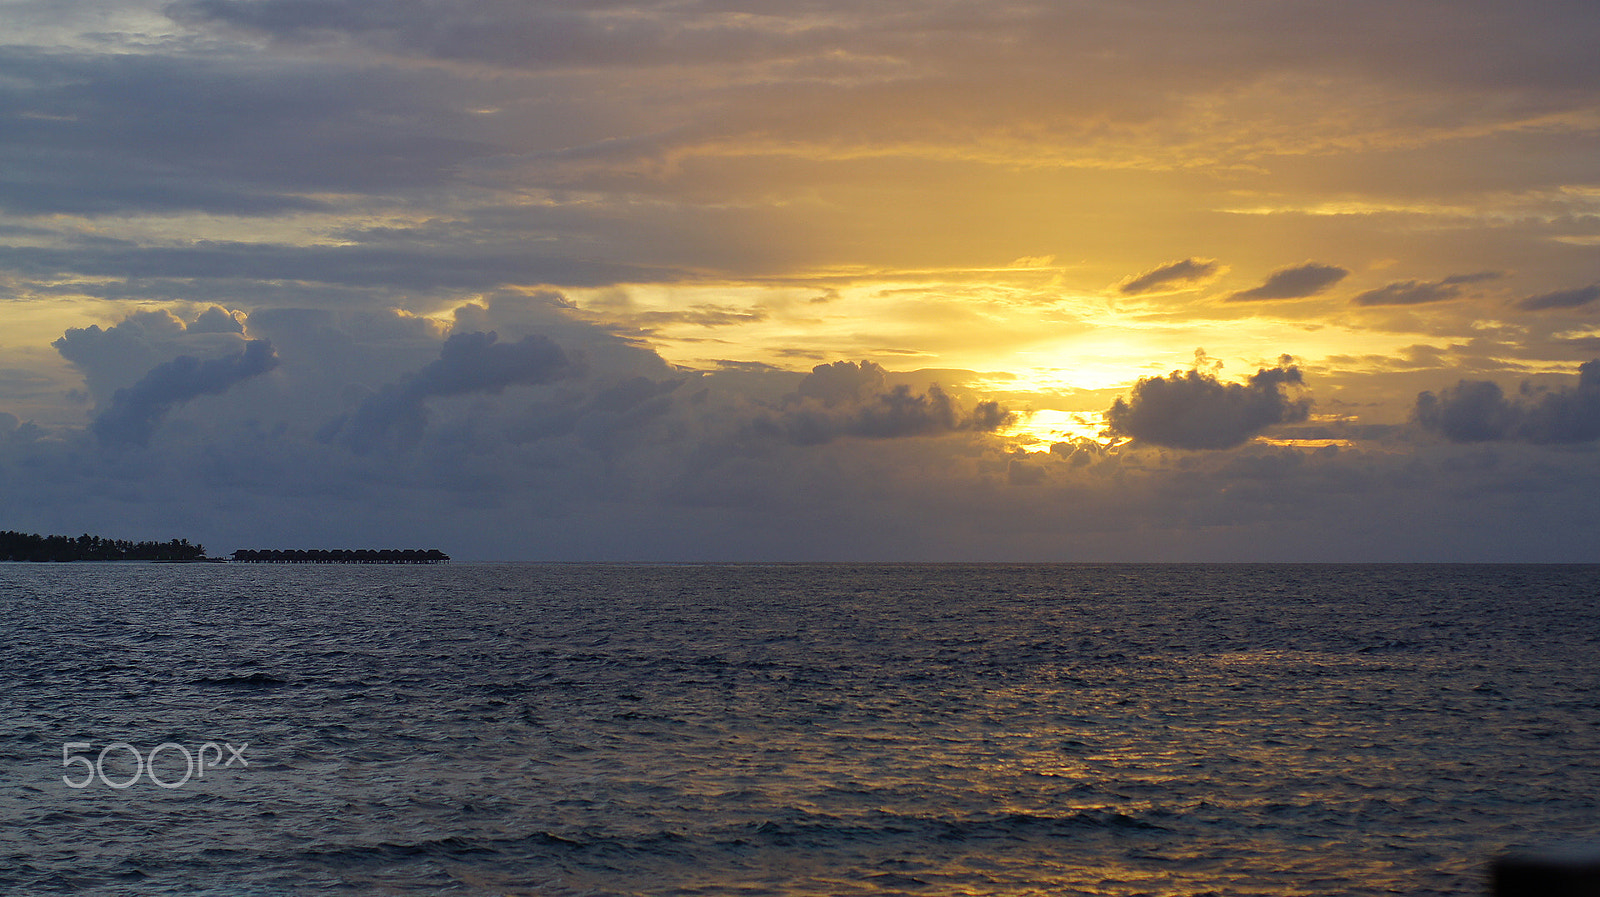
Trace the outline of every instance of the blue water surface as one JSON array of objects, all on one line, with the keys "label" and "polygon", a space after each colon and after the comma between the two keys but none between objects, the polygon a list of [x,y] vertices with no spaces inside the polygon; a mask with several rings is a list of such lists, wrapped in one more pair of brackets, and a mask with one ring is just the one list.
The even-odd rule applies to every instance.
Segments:
[{"label": "blue water surface", "polygon": [[1600,838],[1600,568],[1551,566],[1093,565],[448,566],[420,567],[107,564],[0,565],[0,894],[377,894],[1018,895],[1022,894],[1481,894],[1484,861],[1506,848],[1554,838]]}]

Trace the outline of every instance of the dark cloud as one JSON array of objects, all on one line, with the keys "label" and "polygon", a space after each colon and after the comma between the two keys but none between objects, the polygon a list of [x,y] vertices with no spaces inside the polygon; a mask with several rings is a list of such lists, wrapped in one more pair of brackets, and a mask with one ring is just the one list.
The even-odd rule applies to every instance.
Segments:
[{"label": "dark cloud", "polygon": [[1229,297],[1229,301],[1255,301],[1305,298],[1316,294],[1330,287],[1348,275],[1349,271],[1341,267],[1311,262],[1300,265],[1281,269],[1272,273],[1261,286],[1235,293]]},{"label": "dark cloud", "polygon": [[99,213],[184,210],[244,214],[327,209],[329,204],[308,194],[414,190],[448,181],[463,162],[492,153],[487,145],[462,139],[470,116],[437,101],[437,90],[421,88],[404,70],[367,71],[306,61],[292,67],[265,68],[212,58],[135,53],[82,56],[12,47],[0,49],[0,117],[7,121],[6,139],[0,142],[0,207],[26,213]]},{"label": "dark cloud", "polygon": [[1591,442],[1600,439],[1600,359],[1580,365],[1578,382],[1569,389],[1541,390],[1525,384],[1517,397],[1507,397],[1496,382],[1462,380],[1454,388],[1418,394],[1413,418],[1426,429],[1439,433],[1454,442],[1518,441],[1539,444],[1567,444]]},{"label": "dark cloud", "polygon": [[887,391],[887,370],[872,361],[861,362],[839,361],[829,364],[818,364],[801,382],[796,391],[799,396],[816,399],[827,406],[848,402],[855,402]]},{"label": "dark cloud", "polygon": [[821,445],[842,437],[878,439],[936,435],[960,431],[988,432],[1013,423],[1015,415],[993,401],[978,402],[971,413],[963,413],[952,398],[935,382],[923,393],[913,393],[908,385],[887,386],[887,371],[874,362],[839,362],[817,365],[777,413],[758,417],[754,429],[764,435],[777,436],[797,445]]},{"label": "dark cloud", "polygon": [[1130,296],[1166,290],[1187,288],[1195,286],[1219,272],[1221,266],[1214,260],[1188,258],[1161,266],[1127,280],[1118,287],[1120,294]]},{"label": "dark cloud", "polygon": [[984,432],[993,431],[1015,423],[1016,415],[1005,408],[997,401],[988,400],[977,402],[972,413],[963,421],[962,428]]},{"label": "dark cloud", "polygon": [[1503,276],[1498,272],[1481,272],[1472,274],[1450,276],[1440,281],[1424,282],[1413,280],[1391,282],[1383,287],[1363,292],[1354,298],[1354,304],[1365,306],[1426,304],[1458,298],[1463,292],[1466,285],[1494,279]]},{"label": "dark cloud", "polygon": [[673,378],[673,369],[654,350],[644,343],[637,331],[601,321],[576,309],[566,297],[557,291],[541,290],[532,292],[508,290],[484,295],[454,310],[452,332],[494,331],[512,336],[521,335],[538,335],[550,338],[569,353],[574,363],[591,373],[615,380],[636,376],[657,380]]},{"label": "dark cloud", "polygon": [[498,393],[510,386],[541,384],[576,375],[576,368],[562,349],[546,337],[532,334],[515,343],[500,343],[495,332],[474,332],[452,335],[441,347],[438,359],[399,383],[388,384],[366,399],[348,420],[338,421],[322,432],[323,439],[337,438],[359,454],[372,450],[393,430],[399,429],[404,440],[413,442],[426,422],[425,401],[430,398],[475,393]]},{"label": "dark cloud", "polygon": [[155,367],[133,386],[117,390],[109,407],[94,418],[91,428],[102,445],[128,444],[145,445],[160,422],[172,408],[202,395],[222,393],[237,384],[275,369],[279,362],[270,342],[263,340],[248,340],[239,354],[203,361],[191,356],[183,356]]},{"label": "dark cloud", "polygon": [[775,22],[766,15],[730,17],[698,4],[631,3],[626,6],[564,2],[521,3],[492,0],[471,4],[473,14],[443,15],[432,0],[396,0],[376,5],[358,0],[323,0],[314,4],[295,0],[181,0],[166,7],[169,15],[186,24],[214,23],[294,41],[316,43],[352,36],[370,45],[401,54],[492,63],[521,69],[541,69],[559,66],[640,66],[751,61],[788,56],[848,37],[846,30],[825,20]]},{"label": "dark cloud", "polygon": [[667,271],[650,271],[627,264],[552,255],[532,255],[524,249],[489,252],[441,245],[406,248],[378,246],[298,246],[264,243],[198,241],[183,247],[146,247],[118,246],[59,248],[22,246],[0,247],[0,266],[42,280],[73,274],[98,277],[199,279],[261,283],[286,279],[348,286],[423,289],[487,290],[509,283],[547,283],[577,286],[610,284],[620,281],[669,281],[676,275]]},{"label": "dark cloud", "polygon": [[1129,399],[1118,398],[1106,414],[1112,432],[1154,445],[1186,449],[1225,449],[1241,445],[1272,425],[1305,421],[1312,401],[1300,393],[1304,383],[1299,369],[1285,356],[1278,367],[1261,369],[1244,384],[1220,382],[1214,375],[1197,370],[1174,372],[1164,378],[1144,378],[1137,382]]},{"label": "dark cloud", "polygon": [[452,335],[441,348],[439,359],[421,370],[405,384],[407,391],[420,397],[459,395],[472,392],[499,392],[511,385],[544,382],[574,373],[565,353],[551,341],[541,336],[528,336],[516,343],[500,343],[495,332],[475,332]]},{"label": "dark cloud", "polygon": [[637,445],[639,434],[652,422],[669,413],[672,407],[672,394],[683,384],[683,380],[656,381],[643,377],[632,377],[599,389],[591,395],[579,394],[535,406],[508,430],[508,438],[518,443],[575,435],[579,445],[608,459]]},{"label": "dark cloud", "polygon": [[[725,3],[648,0],[598,4],[559,0],[526,4],[508,0],[463,0],[443,9],[433,0],[395,0],[377,5],[354,0],[180,0],[167,6],[168,15],[187,25],[219,25],[286,41],[336,46],[352,40],[391,53],[483,62],[524,69],[724,63],[834,55],[846,57],[829,67],[816,59],[806,74],[836,72],[855,56],[947,53],[959,62],[1010,67],[1040,61],[1051,50],[1062,77],[1096,85],[1165,76],[1180,84],[1247,81],[1249,73],[1294,64],[1313,71],[1336,72],[1355,67],[1369,77],[1471,86],[1582,88],[1600,71],[1586,52],[1599,31],[1581,1],[1541,0],[1519,15],[1486,0],[1456,4],[1452,28],[1440,29],[1432,7],[1398,9],[1372,0],[1353,0],[1336,10],[1296,5],[1263,7],[1243,2],[1144,4],[1163,25],[1138,30],[1140,53],[1092,53],[1128,42],[1131,25],[1122,4],[1103,2],[1005,7],[1005,15],[977,15],[974,4],[954,3],[908,12],[899,3],[867,6],[833,0],[797,4],[742,4],[734,17]],[[1379,12],[1389,14],[1381,34],[1357,30]]]},{"label": "dark cloud", "polygon": [[1525,298],[1516,303],[1518,307],[1525,310],[1539,310],[1577,308],[1591,304],[1600,298],[1600,284],[1594,284],[1585,287],[1542,294]]}]

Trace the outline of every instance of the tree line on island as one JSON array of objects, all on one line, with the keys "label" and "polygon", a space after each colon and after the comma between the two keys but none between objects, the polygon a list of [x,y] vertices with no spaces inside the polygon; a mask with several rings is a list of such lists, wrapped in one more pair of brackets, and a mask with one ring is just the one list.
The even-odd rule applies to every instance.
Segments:
[{"label": "tree line on island", "polygon": [[13,531],[0,532],[0,561],[57,562],[86,561],[193,561],[205,558],[205,546],[190,543],[185,539],[174,539],[168,542],[119,540],[84,534],[78,537],[30,534]]}]

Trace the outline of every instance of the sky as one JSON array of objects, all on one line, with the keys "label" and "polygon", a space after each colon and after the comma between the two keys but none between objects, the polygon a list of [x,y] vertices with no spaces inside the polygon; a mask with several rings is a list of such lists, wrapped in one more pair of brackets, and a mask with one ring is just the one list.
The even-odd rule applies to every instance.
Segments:
[{"label": "sky", "polygon": [[717,0],[0,0],[0,529],[144,539],[188,538],[221,555],[239,548],[439,548],[466,560],[741,561],[1600,561],[1600,53],[1593,0],[1208,0],[721,2]]}]

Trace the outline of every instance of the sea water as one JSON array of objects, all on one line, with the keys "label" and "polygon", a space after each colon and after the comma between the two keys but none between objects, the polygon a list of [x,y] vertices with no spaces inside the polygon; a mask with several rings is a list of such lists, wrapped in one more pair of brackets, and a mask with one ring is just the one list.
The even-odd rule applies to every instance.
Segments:
[{"label": "sea water", "polygon": [[429,567],[104,564],[0,565],[0,892],[23,894],[705,894],[1234,894],[1481,894],[1484,864],[1497,851],[1548,839],[1600,838],[1600,568],[1547,566],[785,565],[766,566],[468,565]]}]

